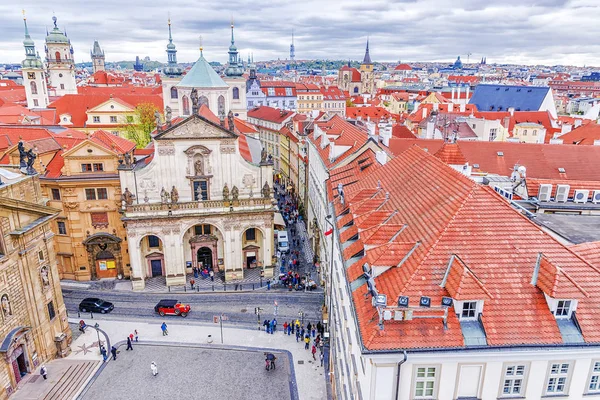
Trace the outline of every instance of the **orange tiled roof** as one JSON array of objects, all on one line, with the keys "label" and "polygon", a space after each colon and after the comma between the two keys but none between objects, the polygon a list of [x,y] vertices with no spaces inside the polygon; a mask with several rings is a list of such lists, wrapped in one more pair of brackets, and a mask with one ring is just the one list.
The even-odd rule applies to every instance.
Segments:
[{"label": "orange tiled roof", "polygon": [[248,111],[247,116],[249,117],[267,121],[277,123],[281,123],[294,114],[292,111],[281,110],[279,109],[266,106],[260,106],[252,109]]},{"label": "orange tiled roof", "polygon": [[[371,213],[392,213],[384,220],[378,218],[376,224],[369,224],[369,213],[363,214],[367,226],[382,224],[407,225],[397,237],[403,243],[420,243],[400,268],[389,268],[375,279],[378,291],[387,295],[389,304],[395,303],[399,295],[409,296],[411,305],[416,307],[420,296],[429,296],[433,304],[439,304],[442,296],[450,295],[449,290],[466,300],[484,300],[482,322],[488,345],[559,344],[563,342],[557,323],[547,304],[542,290],[530,283],[539,252],[561,268],[566,282],[576,282],[588,296],[579,301],[577,316],[585,342],[600,342],[599,316],[600,312],[600,272],[543,231],[513,208],[490,188],[476,183],[418,147],[414,146],[365,176],[357,183],[345,190],[346,205],[341,206],[338,198],[334,202],[337,216],[344,209],[350,209],[350,213],[340,218],[350,223],[355,217],[352,210],[364,211],[365,200],[378,210]],[[386,322],[383,333],[378,327],[376,313],[367,295],[367,287],[363,283],[352,294],[363,343],[368,350],[444,347],[465,347],[461,328],[455,313],[449,312],[446,329],[439,319]],[[344,252],[349,280],[353,281],[362,275],[362,264],[368,260],[357,251],[365,247],[364,238],[356,219],[360,238],[348,246]],[[461,262],[450,264],[448,289],[440,286],[453,255],[459,256]],[[555,294],[564,293],[562,276]],[[384,201],[386,191],[390,198],[378,205],[374,200]]]},{"label": "orange tiled roof", "polygon": [[558,138],[562,139],[564,144],[590,145],[594,145],[594,140],[600,140],[600,124],[596,123],[587,124],[572,130],[572,131],[561,136]]}]

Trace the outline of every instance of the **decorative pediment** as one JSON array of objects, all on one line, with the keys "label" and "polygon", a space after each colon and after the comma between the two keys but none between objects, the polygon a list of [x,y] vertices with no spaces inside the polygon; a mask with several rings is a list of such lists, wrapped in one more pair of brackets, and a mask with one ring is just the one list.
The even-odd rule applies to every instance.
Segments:
[{"label": "decorative pediment", "polygon": [[162,132],[158,133],[154,139],[157,140],[173,140],[192,139],[196,140],[201,139],[234,139],[238,137],[238,135],[198,115],[193,115]]}]

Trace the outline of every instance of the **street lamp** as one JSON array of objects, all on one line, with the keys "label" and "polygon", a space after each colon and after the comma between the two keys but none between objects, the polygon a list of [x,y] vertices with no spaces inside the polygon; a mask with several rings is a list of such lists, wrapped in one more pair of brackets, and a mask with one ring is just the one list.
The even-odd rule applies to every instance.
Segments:
[{"label": "street lamp", "polygon": [[301,311],[297,314],[301,317],[301,323],[303,326],[304,317],[304,313],[305,312]]}]

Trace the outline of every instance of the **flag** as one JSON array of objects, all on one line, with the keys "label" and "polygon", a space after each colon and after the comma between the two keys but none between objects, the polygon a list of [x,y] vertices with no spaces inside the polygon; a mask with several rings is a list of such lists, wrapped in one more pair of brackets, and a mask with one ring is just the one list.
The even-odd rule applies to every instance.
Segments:
[{"label": "flag", "polygon": [[333,228],[328,229],[330,230],[325,231],[325,236],[327,236],[333,233]]}]

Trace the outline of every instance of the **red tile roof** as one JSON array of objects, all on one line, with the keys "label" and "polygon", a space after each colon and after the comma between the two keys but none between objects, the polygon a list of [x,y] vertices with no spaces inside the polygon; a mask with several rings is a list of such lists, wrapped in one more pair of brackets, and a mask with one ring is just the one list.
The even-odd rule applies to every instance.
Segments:
[{"label": "red tile roof", "polygon": [[[440,304],[442,296],[456,295],[466,300],[484,300],[482,322],[488,345],[559,344],[563,342],[557,323],[548,306],[542,290],[530,284],[539,252],[562,272],[555,294],[564,293],[575,296],[570,284],[575,281],[588,296],[579,301],[577,317],[585,342],[600,342],[599,316],[600,312],[600,272],[550,236],[513,208],[489,187],[480,185],[415,146],[371,172],[345,191],[345,204],[335,201],[336,215],[348,207],[351,213],[341,218],[353,220],[355,208],[364,209],[364,199],[385,199],[385,193],[389,193],[389,199],[379,206],[378,213],[393,211],[386,223],[407,226],[396,238],[397,243],[420,243],[401,266],[389,265],[387,270],[375,278],[377,290],[387,296],[389,304],[395,304],[399,295],[410,296],[410,305],[419,313],[419,296],[430,296],[432,304]],[[370,350],[378,350],[466,346],[455,311],[448,313],[446,329],[440,319],[415,319],[408,321],[386,321],[384,331],[379,330],[376,312],[367,293],[367,284],[359,284],[352,294],[363,344]],[[364,246],[364,238],[359,226],[359,240],[349,244],[344,253],[347,261],[351,263],[347,271],[348,279],[353,281],[362,274],[362,265],[368,257],[347,258]],[[440,286],[450,264],[446,289]],[[436,309],[427,313],[440,313]]]},{"label": "red tile roof", "polygon": [[410,65],[406,64],[399,64],[393,69],[396,71],[412,71],[412,67]]},{"label": "red tile roof", "polygon": [[[319,128],[327,138],[327,144],[323,147],[324,139],[323,134],[315,139],[315,131],[308,137],[315,145],[323,162],[327,168],[331,168],[359,149],[368,139],[368,135],[354,125],[348,122],[343,118],[336,114],[330,120],[321,122],[315,122],[315,126]],[[331,147],[330,142],[334,142],[334,146],[339,146],[350,147],[341,154],[336,155],[331,153]],[[340,150],[337,148],[336,153]]]},{"label": "red tile roof", "polygon": [[467,163],[467,161],[465,157],[462,153],[458,144],[454,143],[444,143],[440,149],[435,154],[435,156],[447,164],[452,165],[463,165]]},{"label": "red tile roof", "polygon": [[90,139],[94,142],[101,145],[106,148],[121,154],[127,153],[135,149],[136,145],[135,143],[128,140],[112,134],[102,130],[98,130],[91,135]]},{"label": "red tile roof", "polygon": [[558,138],[562,139],[564,144],[590,145],[594,145],[594,140],[600,140],[600,124],[596,123],[590,123],[574,129],[572,131],[561,136]]},{"label": "red tile roof", "polygon": [[327,101],[344,100],[346,100],[346,97],[343,91],[336,86],[330,86],[326,87],[322,86],[321,85],[320,90],[323,95],[323,99]]},{"label": "red tile roof", "polygon": [[294,114],[292,111],[281,110],[279,109],[266,106],[259,106],[261,107],[256,107],[248,111],[247,116],[251,118],[254,118],[275,123],[281,123],[290,117]]},{"label": "red tile roof", "polygon": [[392,119],[394,115],[382,107],[370,106],[365,107],[346,107],[346,114],[347,118],[352,119],[362,118],[364,120],[370,119],[372,121],[377,122],[383,118],[387,120]]},{"label": "red tile roof", "polygon": [[361,74],[357,69],[352,67],[345,66],[341,68],[340,71],[350,71],[351,75],[351,82],[361,82]]},{"label": "red tile roof", "polygon": [[538,197],[540,185],[543,184],[552,184],[551,197],[556,196],[557,185],[570,185],[568,197],[573,198],[575,190],[590,190],[588,198],[592,198],[594,190],[600,190],[600,181],[566,180],[568,179],[539,179],[528,177],[526,179],[527,193],[529,197]]}]

